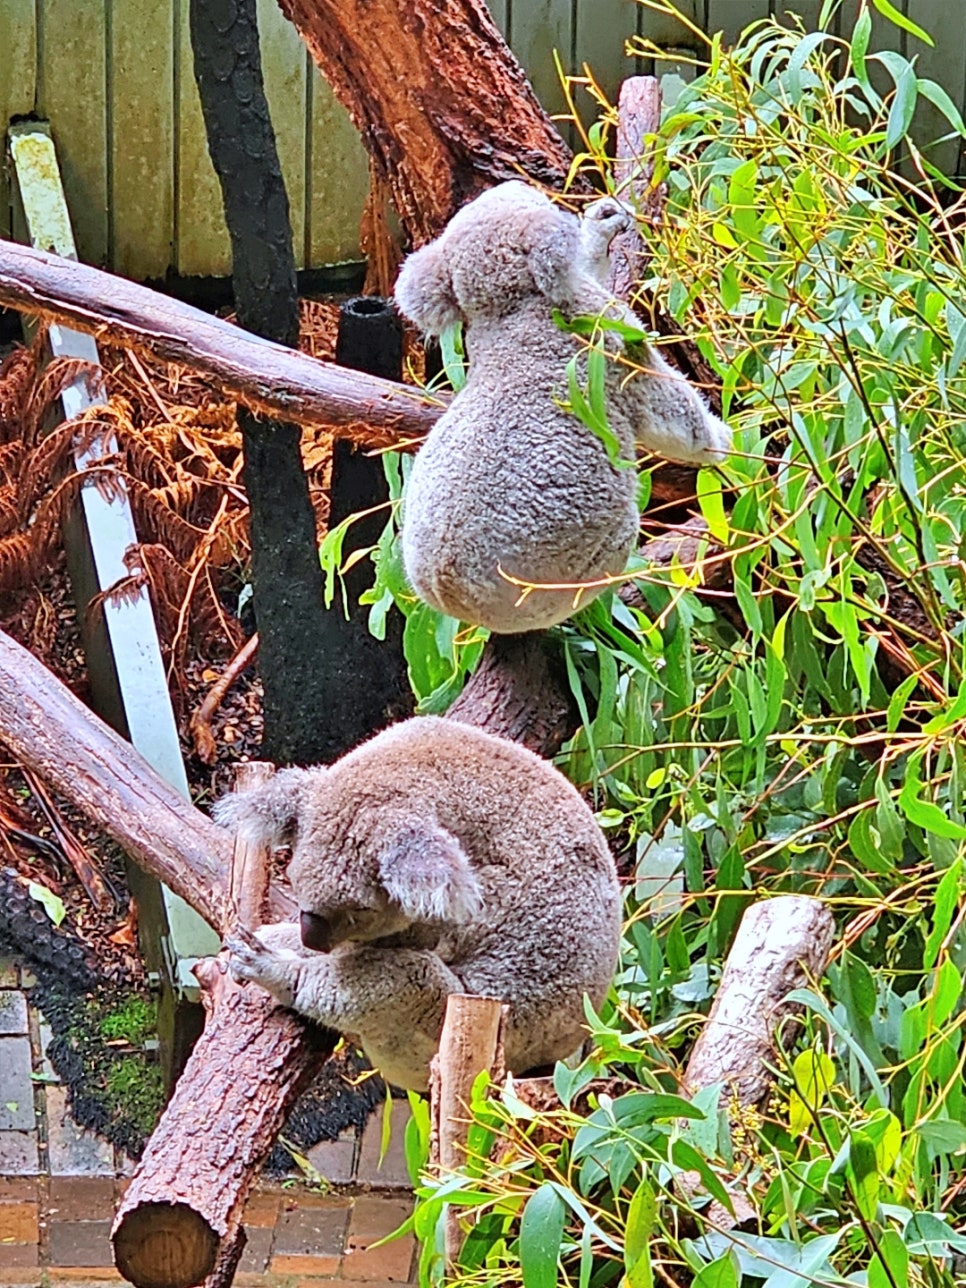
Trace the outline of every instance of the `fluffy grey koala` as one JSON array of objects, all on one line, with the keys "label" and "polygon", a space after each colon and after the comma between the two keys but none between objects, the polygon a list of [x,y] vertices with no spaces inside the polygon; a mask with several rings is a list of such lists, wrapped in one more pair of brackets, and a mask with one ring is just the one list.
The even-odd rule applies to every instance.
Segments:
[{"label": "fluffy grey koala", "polygon": [[215,807],[215,820],[254,839],[293,844],[289,875],[301,912],[300,924],[277,925],[228,941],[234,978],[258,982],[285,1005],[358,1040],[375,1066],[395,1085],[424,1090],[450,992],[497,997],[510,1005],[505,1054],[510,1071],[523,1072],[571,1054],[583,1040],[583,995],[599,1007],[616,969],[622,907],[613,858],[588,806],[559,772],[525,748],[455,721],[422,716],[393,726],[329,767],[283,770],[264,786],[223,798]]},{"label": "fluffy grey koala", "polygon": [[[566,364],[584,348],[579,338],[556,325],[552,315],[610,317],[638,325],[627,307],[612,299],[605,287],[610,241],[629,224],[628,212],[611,197],[592,204],[581,219],[559,208],[541,193],[516,180],[489,189],[457,213],[439,238],[411,255],[402,266],[395,293],[400,310],[426,333],[437,334],[462,319],[469,360],[468,379],[416,454],[404,501],[402,549],[406,571],[419,597],[454,617],[507,634],[543,628],[563,620],[602,589],[592,583],[623,571],[638,531],[635,469],[613,465],[601,440],[561,403],[567,398]],[[700,395],[649,346],[631,346],[613,332],[605,333],[606,348],[618,361],[608,362],[605,385],[608,420],[624,460],[633,461],[637,445],[678,462],[705,464],[723,459],[730,447],[730,430],[709,411]],[[546,588],[525,595],[509,578]]]}]

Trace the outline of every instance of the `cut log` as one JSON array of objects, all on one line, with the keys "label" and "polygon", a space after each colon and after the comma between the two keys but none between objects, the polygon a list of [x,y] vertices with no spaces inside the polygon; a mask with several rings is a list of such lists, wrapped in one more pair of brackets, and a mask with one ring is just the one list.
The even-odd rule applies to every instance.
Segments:
[{"label": "cut log", "polygon": [[235,325],[112,274],[38,250],[0,239],[0,304],[92,333],[101,341],[145,353],[203,372],[222,391],[260,414],[330,431],[371,448],[414,448],[439,417],[447,399],[436,394],[431,401],[416,388],[337,367],[250,334]]},{"label": "cut log", "polygon": [[208,1019],[117,1214],[113,1236],[116,1264],[123,1276],[139,1288],[191,1288],[214,1272],[222,1242],[234,1243],[246,1197],[292,1103],[311,1080],[321,1059],[331,1052],[334,1038],[279,1007],[264,990],[235,985],[212,958],[195,967]]},{"label": "cut log", "polygon": [[[834,921],[830,910],[819,900],[804,896],[787,895],[761,901],[748,908],[742,918],[707,1021],[693,1049],[684,1074],[684,1089],[692,1095],[703,1088],[722,1083],[729,1107],[760,1107],[772,1088],[779,1029],[785,1046],[793,1039],[793,1028],[801,1007],[786,1000],[792,991],[823,975],[834,936]],[[715,1202],[707,1210],[706,1219],[718,1228],[730,1228],[756,1216],[755,1211],[738,1189],[732,1189],[733,1215]],[[701,1181],[695,1172],[677,1177],[678,1190],[690,1197],[701,1191]]]},{"label": "cut log", "polygon": [[[240,1220],[262,1156],[269,1150],[293,1100],[310,1081],[322,1056],[330,1054],[338,1038],[277,1007],[265,991],[235,985],[220,960],[206,959],[195,966],[207,1015],[205,1026],[118,1210],[113,1237],[117,1266],[124,1276],[143,1288],[188,1288],[203,1281],[228,1284],[245,1242]],[[270,880],[270,847],[236,838],[233,847],[227,903],[231,920],[253,930],[261,923]],[[275,771],[269,763],[253,762],[236,766],[235,790],[245,790],[268,780]]]}]

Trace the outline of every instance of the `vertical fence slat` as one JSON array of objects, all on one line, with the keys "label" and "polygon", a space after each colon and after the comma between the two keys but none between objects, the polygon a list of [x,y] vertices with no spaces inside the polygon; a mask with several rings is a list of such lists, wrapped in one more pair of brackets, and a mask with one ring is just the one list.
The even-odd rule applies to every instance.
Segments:
[{"label": "vertical fence slat", "polygon": [[[639,31],[641,36],[663,47],[676,48],[703,48],[704,44],[688,27],[685,23],[669,15],[663,14],[641,7],[639,14]],[[700,28],[704,29],[706,0],[678,0],[676,7],[683,16]],[[588,0],[580,0],[584,5]]]},{"label": "vertical fence slat", "polygon": [[288,197],[297,269],[305,268],[306,154],[307,72],[304,45],[295,28],[283,14],[276,0],[258,0],[257,9],[264,84]]},{"label": "vertical fence slat", "polygon": [[[12,116],[29,114],[35,107],[37,59],[37,38],[34,0],[1,0],[0,5],[0,72],[0,132],[3,136],[2,149],[6,148],[6,132]],[[5,167],[0,163],[0,236],[9,237],[11,233],[11,190]]]},{"label": "vertical fence slat", "polygon": [[797,15],[802,21],[806,31],[813,31],[817,29],[822,6],[822,0],[773,0],[773,14],[778,20],[783,21],[790,27],[791,23],[789,15]]},{"label": "vertical fence slat", "polygon": [[[625,56],[626,39],[636,34],[638,7],[635,0],[594,0],[593,4],[578,0],[576,11],[574,72],[582,76],[584,64],[589,65],[591,73],[611,103],[616,103],[620,83],[636,71],[634,61]],[[587,93],[580,93],[577,101],[583,117],[592,121],[597,114],[594,102]]]},{"label": "vertical fence slat", "polygon": [[177,61],[176,131],[177,135],[177,208],[175,218],[175,268],[180,275],[228,276],[231,271],[231,252],[218,180],[208,154],[205,129],[193,68],[193,58],[190,37],[188,0],[176,0],[179,6]]},{"label": "vertical fence slat", "polygon": [[366,156],[362,143],[344,108],[338,103],[328,85],[313,65],[310,71],[310,129],[308,191],[308,259],[311,266],[318,266],[359,258],[359,224],[368,188],[368,172]]},{"label": "vertical fence slat", "polygon": [[100,266],[108,266],[109,248],[108,217],[108,156],[106,64],[106,8],[104,4],[78,4],[76,0],[42,0],[39,10],[41,37],[39,50],[38,113],[50,122],[79,259]]},{"label": "vertical fence slat", "polygon": [[109,60],[110,162],[110,219],[113,268],[122,274],[140,279],[162,277],[171,264],[174,216],[174,29],[172,0],[112,0]]},{"label": "vertical fence slat", "polygon": [[744,27],[756,19],[768,18],[770,9],[769,0],[708,0],[707,29],[709,35],[722,30],[725,43],[732,44]]},{"label": "vertical fence slat", "polygon": [[566,110],[564,95],[554,63],[554,50],[558,52],[564,72],[572,71],[572,0],[515,0],[512,15],[512,46],[516,55],[526,70],[535,91],[546,111],[552,115]]},{"label": "vertical fence slat", "polygon": [[494,21],[504,35],[506,35],[507,29],[507,0],[487,0],[487,6]]},{"label": "vertical fence slat", "polygon": [[[918,74],[942,85],[962,111],[966,94],[966,24],[960,21],[951,24],[948,0],[910,0],[908,16],[934,38],[935,46],[931,48],[913,36],[907,36],[906,57],[915,57]],[[915,137],[919,145],[923,146],[950,132],[950,127],[940,112],[928,101],[920,98],[914,123]],[[925,154],[931,162],[949,175],[964,174],[963,140],[955,138],[928,148]]]}]

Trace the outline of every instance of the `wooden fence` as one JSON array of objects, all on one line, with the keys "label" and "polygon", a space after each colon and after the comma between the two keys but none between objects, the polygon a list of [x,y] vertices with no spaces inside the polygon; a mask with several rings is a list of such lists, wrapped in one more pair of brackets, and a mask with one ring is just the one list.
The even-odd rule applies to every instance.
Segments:
[{"label": "wooden fence", "polygon": [[[81,258],[139,279],[157,279],[169,274],[216,276],[229,272],[229,250],[216,178],[209,162],[191,64],[186,0],[0,0],[0,130],[15,116],[36,114],[52,123]],[[291,204],[299,267],[317,267],[358,256],[358,224],[366,187],[366,162],[358,137],[274,0],[258,0],[266,84]],[[556,49],[566,70],[579,72],[585,62],[611,96],[624,75],[653,69],[624,55],[626,37],[641,33],[670,50],[692,47],[695,39],[680,22],[654,13],[633,0],[491,0],[492,10],[549,111],[561,111],[563,102],[553,58]],[[896,0],[901,10],[939,37],[933,50],[878,19],[876,35],[918,60],[919,72],[941,82],[957,103],[966,103],[966,22],[951,17],[964,0]],[[704,31],[723,30],[728,39],[754,18],[800,13],[807,26],[816,23],[822,0],[678,0],[678,7]],[[9,186],[0,178],[0,235],[9,234],[11,223]],[[938,159],[949,172],[959,170],[962,152],[955,142],[943,146]],[[924,138],[944,132],[928,104],[920,124]],[[854,15],[856,0],[848,0],[838,22],[844,35]]]}]

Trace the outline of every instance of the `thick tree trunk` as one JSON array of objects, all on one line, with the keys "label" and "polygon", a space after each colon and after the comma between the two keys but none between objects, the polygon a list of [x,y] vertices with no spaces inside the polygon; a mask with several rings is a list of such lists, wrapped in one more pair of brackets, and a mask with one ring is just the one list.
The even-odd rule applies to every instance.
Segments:
[{"label": "thick tree trunk", "polygon": [[434,237],[463,204],[497,182],[525,175],[556,190],[564,185],[572,155],[535,97],[523,71],[491,19],[483,0],[281,0],[280,7],[296,26],[323,74],[350,114],[380,175],[388,184],[394,206],[410,239],[418,245]]},{"label": "thick tree trunk", "polygon": [[424,396],[418,389],[326,363],[256,336],[235,325],[128,280],[53,254],[0,239],[0,304],[93,334],[103,343],[134,349],[209,375],[213,387],[257,413],[333,432],[372,450],[390,447],[412,450],[438,420],[448,401],[444,395]]},{"label": "thick tree trunk", "polygon": [[[263,687],[263,754],[277,763],[309,764],[331,759],[346,747],[354,730],[352,694],[346,692],[347,664],[337,626],[323,605],[323,577],[317,553],[316,523],[300,453],[301,430],[295,423],[262,420],[243,407],[238,414],[244,449],[243,479],[250,505],[253,601],[260,637],[259,664]],[[190,0],[190,22],[195,71],[212,160],[220,182],[232,250],[233,284],[238,323],[257,334],[294,349],[298,339],[297,285],[288,202],[263,85],[255,0],[226,0],[215,7],[202,0]]]}]

